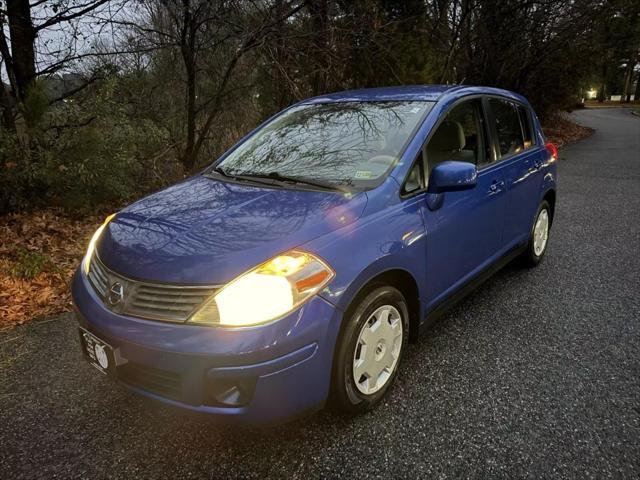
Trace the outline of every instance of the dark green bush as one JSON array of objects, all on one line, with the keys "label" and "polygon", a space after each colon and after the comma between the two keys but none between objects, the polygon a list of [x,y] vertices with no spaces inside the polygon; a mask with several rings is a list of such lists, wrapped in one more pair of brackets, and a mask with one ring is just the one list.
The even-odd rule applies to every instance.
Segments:
[{"label": "dark green bush", "polygon": [[130,117],[125,106],[118,101],[116,81],[107,81],[90,95],[67,102],[60,102],[49,109],[37,125],[22,133],[0,132],[0,213],[45,206],[61,206],[70,211],[85,211],[101,203],[116,202],[138,196],[172,181],[181,175],[181,168],[172,151],[166,151],[170,140],[166,131],[150,120]]}]

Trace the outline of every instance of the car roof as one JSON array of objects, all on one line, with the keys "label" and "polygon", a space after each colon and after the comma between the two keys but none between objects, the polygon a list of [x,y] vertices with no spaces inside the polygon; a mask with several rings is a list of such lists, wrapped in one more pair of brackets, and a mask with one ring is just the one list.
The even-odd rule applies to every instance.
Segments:
[{"label": "car roof", "polygon": [[482,94],[499,95],[526,102],[524,98],[517,94],[506,90],[490,87],[462,85],[435,85],[415,85],[360,89],[337,92],[314,97],[302,101],[298,104],[309,104],[330,103],[354,101],[437,101],[445,97],[451,98],[471,94]]},{"label": "car roof", "polygon": [[434,101],[441,97],[444,93],[460,87],[456,85],[412,85],[408,86],[401,86],[361,89],[337,92],[314,97],[303,101],[302,103],[327,103],[351,101],[390,101],[397,100]]}]

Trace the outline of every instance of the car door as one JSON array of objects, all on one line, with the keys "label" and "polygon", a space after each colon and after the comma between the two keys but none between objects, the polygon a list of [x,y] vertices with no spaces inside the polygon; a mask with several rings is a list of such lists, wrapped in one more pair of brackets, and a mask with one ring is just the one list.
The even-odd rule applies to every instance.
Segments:
[{"label": "car door", "polygon": [[496,142],[495,148],[498,159],[496,169],[500,170],[505,183],[507,203],[503,237],[504,248],[508,250],[528,240],[532,219],[537,211],[541,181],[540,169],[544,158],[544,148],[536,144],[537,140],[533,134],[531,114],[528,107],[503,98],[493,97],[487,99],[489,111],[490,126]]},{"label": "car door", "polygon": [[500,169],[492,168],[495,157],[488,131],[484,106],[481,98],[473,98],[454,105],[430,136],[422,153],[426,175],[440,162],[450,160],[474,162],[479,168],[476,186],[470,190],[444,193],[438,208],[433,208],[433,194],[425,194],[425,201],[422,209],[427,238],[426,245],[428,308],[432,309],[491,262],[499,251],[502,244],[502,231],[504,223],[505,199],[504,181]]}]

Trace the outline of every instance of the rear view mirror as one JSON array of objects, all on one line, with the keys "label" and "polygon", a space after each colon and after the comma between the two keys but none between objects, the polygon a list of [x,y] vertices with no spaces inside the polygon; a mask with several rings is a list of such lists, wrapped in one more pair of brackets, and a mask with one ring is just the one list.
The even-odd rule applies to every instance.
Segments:
[{"label": "rear view mirror", "polygon": [[473,188],[476,184],[477,174],[477,169],[475,165],[469,162],[455,161],[445,161],[437,165],[430,173],[427,192],[437,194],[449,191],[459,191]]}]

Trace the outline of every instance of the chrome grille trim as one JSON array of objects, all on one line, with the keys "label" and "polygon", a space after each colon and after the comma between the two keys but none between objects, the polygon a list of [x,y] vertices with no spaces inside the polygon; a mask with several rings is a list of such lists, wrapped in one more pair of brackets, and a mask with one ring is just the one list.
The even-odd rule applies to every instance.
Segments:
[{"label": "chrome grille trim", "polygon": [[[142,318],[168,322],[183,323],[211,296],[218,290],[221,286],[209,285],[186,285],[166,284],[134,280],[119,274],[106,267],[95,253],[89,264],[88,279],[96,293],[101,299],[105,306],[116,313]],[[117,282],[123,286],[124,296],[122,301],[114,305],[109,302],[108,297],[110,287]]]},{"label": "chrome grille trim", "polygon": [[100,262],[94,262],[92,258],[90,263],[88,276],[91,283],[99,296],[104,297],[107,291],[109,284],[109,280],[104,268]]}]

